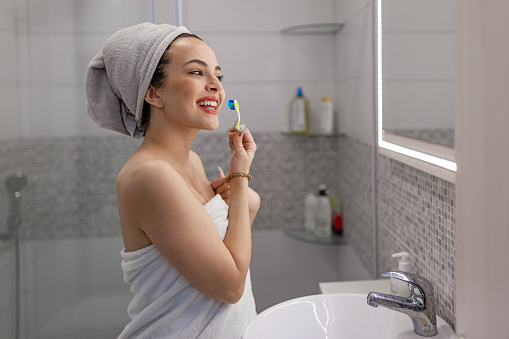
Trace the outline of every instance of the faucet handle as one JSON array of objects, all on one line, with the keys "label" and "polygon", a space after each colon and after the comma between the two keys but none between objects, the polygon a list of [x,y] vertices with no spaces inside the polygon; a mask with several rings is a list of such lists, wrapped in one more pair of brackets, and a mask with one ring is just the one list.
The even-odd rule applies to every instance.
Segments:
[{"label": "faucet handle", "polygon": [[413,286],[418,288],[421,295],[428,296],[434,293],[434,289],[432,284],[428,280],[423,277],[416,274],[406,272],[396,271],[383,272],[381,276],[387,277],[394,278],[408,283],[413,285]]}]

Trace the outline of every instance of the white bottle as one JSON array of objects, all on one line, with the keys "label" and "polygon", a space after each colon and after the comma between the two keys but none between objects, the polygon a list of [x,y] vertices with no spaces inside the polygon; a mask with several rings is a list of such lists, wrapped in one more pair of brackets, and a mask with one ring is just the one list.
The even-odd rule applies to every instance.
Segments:
[{"label": "white bottle", "polygon": [[334,125],[334,119],[333,104],[330,97],[326,96],[321,99],[319,114],[319,132],[326,134],[332,134]]},{"label": "white bottle", "polygon": [[311,233],[315,232],[315,217],[314,215],[316,207],[316,198],[314,194],[310,193],[309,192],[306,196],[304,204],[305,230]]},{"label": "white bottle", "polygon": [[[398,279],[391,278],[390,284],[390,288],[391,294],[399,296],[406,297],[410,296],[410,291],[407,283]],[[398,253],[392,254],[392,258],[400,258],[398,265],[398,271],[406,272],[411,273],[415,273],[412,267],[410,260],[411,255],[407,252],[400,252]]]},{"label": "white bottle", "polygon": [[315,235],[321,237],[330,237],[332,233],[332,215],[331,208],[330,199],[327,195],[326,186],[322,184],[319,187],[319,192],[315,199],[316,206],[315,211]]},{"label": "white bottle", "polygon": [[290,112],[289,129],[290,133],[299,134],[308,134],[310,131],[310,121],[309,104],[307,98],[303,94],[302,87],[297,87],[297,95],[292,100],[290,104]]}]

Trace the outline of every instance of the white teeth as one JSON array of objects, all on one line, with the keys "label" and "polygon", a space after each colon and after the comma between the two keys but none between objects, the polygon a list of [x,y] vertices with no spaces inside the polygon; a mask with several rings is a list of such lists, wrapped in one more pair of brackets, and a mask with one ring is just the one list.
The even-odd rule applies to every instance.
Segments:
[{"label": "white teeth", "polygon": [[198,105],[203,106],[208,106],[217,107],[217,101],[201,101],[197,103]]}]

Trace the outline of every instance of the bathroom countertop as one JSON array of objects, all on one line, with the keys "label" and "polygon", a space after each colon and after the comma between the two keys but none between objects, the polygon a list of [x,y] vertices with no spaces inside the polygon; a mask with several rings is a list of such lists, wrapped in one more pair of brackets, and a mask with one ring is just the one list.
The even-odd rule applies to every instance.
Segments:
[{"label": "bathroom countertop", "polygon": [[332,282],[323,282],[319,283],[320,290],[322,294],[343,293],[356,293],[367,294],[372,291],[380,292],[385,293],[390,293],[390,279],[376,279],[374,280],[348,281]]}]

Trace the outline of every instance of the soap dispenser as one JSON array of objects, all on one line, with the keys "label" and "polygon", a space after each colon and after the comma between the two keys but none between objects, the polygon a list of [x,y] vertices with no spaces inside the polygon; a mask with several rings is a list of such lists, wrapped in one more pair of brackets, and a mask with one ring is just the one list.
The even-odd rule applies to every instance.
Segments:
[{"label": "soap dispenser", "polygon": [[[390,278],[390,288],[391,294],[399,296],[406,297],[410,296],[410,291],[406,282],[394,278]],[[398,265],[398,270],[404,272],[415,273],[412,267],[410,260],[410,254],[407,252],[401,252],[392,254],[392,258],[400,258]]]}]

